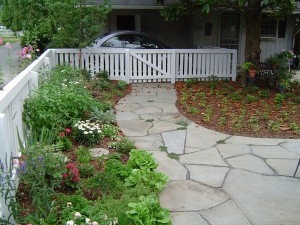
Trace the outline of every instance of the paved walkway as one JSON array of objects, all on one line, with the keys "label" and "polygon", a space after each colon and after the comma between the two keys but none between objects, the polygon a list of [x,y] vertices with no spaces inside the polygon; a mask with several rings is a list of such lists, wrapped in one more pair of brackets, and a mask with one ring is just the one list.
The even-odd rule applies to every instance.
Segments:
[{"label": "paved walkway", "polygon": [[[231,136],[206,129],[188,120],[180,114],[175,106],[176,94],[172,84],[165,84],[153,83],[151,84],[134,84],[132,93],[119,101],[116,107],[118,124],[128,138],[134,140],[138,148],[151,151],[159,163],[158,170],[168,175],[170,180],[160,195],[161,206],[171,210],[173,225],[280,225],[300,225],[300,172],[296,173],[298,178],[292,178],[298,160],[300,156],[300,140],[265,139]],[[173,153],[180,155],[178,160],[169,158],[166,153]],[[160,151],[160,146],[167,146],[167,152]]]}]

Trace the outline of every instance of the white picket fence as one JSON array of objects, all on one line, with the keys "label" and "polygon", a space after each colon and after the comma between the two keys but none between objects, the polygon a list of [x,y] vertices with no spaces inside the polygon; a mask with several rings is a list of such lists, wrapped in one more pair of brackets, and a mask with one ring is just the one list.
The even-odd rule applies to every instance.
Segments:
[{"label": "white picket fence", "polygon": [[[59,64],[69,64],[74,67],[88,70],[93,75],[103,70],[108,72],[112,80],[123,80],[128,83],[141,82],[174,82],[181,79],[194,78],[203,79],[213,75],[224,78],[229,78],[236,81],[236,72],[237,54],[236,50],[220,49],[174,50],[136,50],[118,49],[114,50],[110,49],[100,50],[84,49],[80,55],[77,49],[52,49],[47,51],[24,70],[9,83],[4,88],[0,93],[0,158],[2,162],[11,156],[15,157],[19,155],[19,148],[18,135],[22,138],[24,137],[23,130],[22,114],[24,100],[31,95],[33,90],[38,87],[38,74],[41,70],[50,69]],[[0,214],[1,218],[7,218],[8,211],[2,198],[0,201]]]},{"label": "white picket fence", "polygon": [[174,83],[179,80],[191,78],[205,79],[213,75],[222,78],[229,78],[234,81],[236,80],[237,51],[229,49],[161,49],[157,50],[141,49],[106,49],[102,50],[92,49],[85,49],[80,53],[75,49],[55,49],[55,62],[58,64],[69,64],[77,68],[81,67],[91,72],[92,75],[103,70],[107,71],[113,80],[123,80],[128,83],[143,82],[170,82]]}]

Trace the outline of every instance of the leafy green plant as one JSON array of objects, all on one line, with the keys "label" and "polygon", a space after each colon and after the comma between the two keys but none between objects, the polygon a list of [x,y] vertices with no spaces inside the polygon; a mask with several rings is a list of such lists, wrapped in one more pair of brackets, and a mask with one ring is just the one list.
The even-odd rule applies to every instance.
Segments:
[{"label": "leafy green plant", "polygon": [[204,120],[205,122],[209,122],[211,119],[212,110],[212,106],[210,105],[209,104],[206,108],[206,110],[204,114]]},{"label": "leafy green plant", "polygon": [[168,155],[167,156],[172,159],[179,160],[179,156],[175,153],[168,153]]},{"label": "leafy green plant", "polygon": [[285,98],[286,97],[282,94],[277,93],[274,98],[274,102],[277,106],[281,105]]},{"label": "leafy green plant", "polygon": [[91,164],[87,163],[82,163],[84,164],[79,164],[77,167],[79,171],[79,174],[81,178],[86,178],[91,177],[94,173],[94,168]]},{"label": "leafy green plant", "polygon": [[190,106],[188,106],[188,112],[194,114],[198,114],[199,112],[199,111],[196,107]]},{"label": "leafy green plant", "polygon": [[89,163],[93,158],[93,157],[90,150],[86,148],[83,146],[79,146],[75,151],[76,157],[78,162],[83,163]]},{"label": "leafy green plant", "polygon": [[130,156],[128,161],[127,164],[130,168],[135,169],[143,169],[147,170],[152,171],[157,168],[158,164],[157,163],[149,152],[144,151],[135,149],[129,153]]},{"label": "leafy green plant", "polygon": [[115,88],[120,89],[124,89],[127,85],[127,83],[125,81],[121,80],[120,80],[116,83]]},{"label": "leafy green plant", "polygon": [[144,225],[148,224],[155,225],[171,225],[171,223],[169,211],[166,210],[161,208],[158,199],[154,196],[151,195],[147,196],[141,196],[138,203],[129,203],[128,206],[132,209],[126,212],[127,216],[133,220],[134,224],[139,225]]},{"label": "leafy green plant", "polygon": [[167,152],[168,147],[164,146],[159,146],[159,150],[165,152]]},{"label": "leafy green plant", "polygon": [[252,103],[256,101],[256,99],[254,95],[247,94],[245,98],[246,103]]},{"label": "leafy green plant", "polygon": [[93,123],[88,120],[84,121],[78,121],[74,126],[74,136],[75,140],[84,145],[91,146],[96,144],[100,142],[103,136],[102,133],[101,129],[99,124]]},{"label": "leafy green plant", "polygon": [[118,151],[122,153],[129,153],[132,149],[136,149],[135,148],[134,142],[128,139],[128,138],[123,137],[121,138],[115,142],[110,143],[109,146],[110,148],[114,148]]},{"label": "leafy green plant", "polygon": [[101,124],[112,124],[116,123],[116,118],[115,114],[110,111],[107,111],[99,110],[99,108],[94,107],[91,112],[90,115],[91,116],[90,119],[92,121],[94,121]]},{"label": "leafy green plant", "polygon": [[289,128],[294,131],[298,131],[300,129],[299,124],[298,126],[295,122],[291,122],[289,125]]},{"label": "leafy green plant", "polygon": [[220,117],[218,122],[218,126],[221,127],[225,125],[226,121],[226,117]]},{"label": "leafy green plant", "polygon": [[261,90],[259,93],[259,96],[262,98],[267,98],[271,95],[270,90],[266,89],[265,90]]},{"label": "leafy green plant", "polygon": [[119,128],[113,125],[108,124],[104,124],[101,129],[102,129],[102,133],[103,135],[108,137],[112,140],[114,140],[117,136],[119,133]]}]

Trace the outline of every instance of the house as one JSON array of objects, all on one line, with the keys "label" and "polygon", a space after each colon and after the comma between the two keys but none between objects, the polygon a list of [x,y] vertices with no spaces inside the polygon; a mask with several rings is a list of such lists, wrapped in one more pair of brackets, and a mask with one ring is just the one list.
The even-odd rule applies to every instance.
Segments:
[{"label": "house", "polygon": [[[238,60],[239,64],[244,63],[245,37],[245,27],[243,15],[229,10],[217,11],[211,11],[208,15],[198,14],[188,15],[176,21],[168,22],[160,15],[160,9],[165,6],[157,5],[156,0],[130,0],[126,1],[118,0],[110,0],[112,10],[107,21],[107,25],[104,30],[105,32],[119,30],[133,30],[145,32],[158,39],[167,45],[173,48],[194,48],[217,47],[236,49],[238,50]],[[300,0],[293,14],[281,19],[272,18],[266,15],[262,15],[261,34],[261,61],[269,56],[284,49],[294,49],[296,54],[300,54]],[[85,0],[85,4],[90,5],[98,4],[103,2],[103,0]],[[165,5],[176,2],[176,0],[165,0]]]}]

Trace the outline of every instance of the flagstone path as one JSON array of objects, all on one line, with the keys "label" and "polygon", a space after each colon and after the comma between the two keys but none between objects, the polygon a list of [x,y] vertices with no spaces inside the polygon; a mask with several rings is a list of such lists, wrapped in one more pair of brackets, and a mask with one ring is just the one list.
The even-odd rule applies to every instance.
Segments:
[{"label": "flagstone path", "polygon": [[[209,130],[190,121],[179,113],[175,105],[176,99],[176,93],[172,84],[162,83],[146,83],[144,84],[134,84],[132,93],[119,101],[116,107],[117,113],[117,121],[120,128],[128,138],[135,141],[137,147],[151,152],[159,163],[158,170],[168,175],[169,181],[165,188],[160,195],[161,206],[170,210],[173,225],[276,225],[300,225],[300,170],[294,179],[293,176],[300,154],[300,139],[268,139],[233,136]],[[170,153],[177,154],[180,158],[172,159]]]}]

